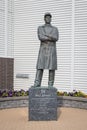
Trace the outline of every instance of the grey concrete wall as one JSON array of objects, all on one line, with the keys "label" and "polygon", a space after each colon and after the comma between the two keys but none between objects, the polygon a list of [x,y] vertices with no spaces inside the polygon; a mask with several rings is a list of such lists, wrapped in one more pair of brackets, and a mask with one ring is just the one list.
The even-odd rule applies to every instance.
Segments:
[{"label": "grey concrete wall", "polygon": [[[59,107],[71,107],[76,108],[87,109],[87,98],[85,98],[73,97],[65,96],[61,97],[63,96],[58,96],[57,100],[58,106]],[[27,96],[25,97],[12,97],[4,98],[0,98],[0,109],[12,108],[23,107],[28,107],[28,97]]]}]

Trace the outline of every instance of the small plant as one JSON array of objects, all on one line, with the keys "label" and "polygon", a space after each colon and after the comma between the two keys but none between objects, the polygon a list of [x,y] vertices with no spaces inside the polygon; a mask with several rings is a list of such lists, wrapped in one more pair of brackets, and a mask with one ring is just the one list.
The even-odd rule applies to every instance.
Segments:
[{"label": "small plant", "polygon": [[74,93],[74,96],[77,97],[86,97],[86,94],[82,93],[84,92],[79,91],[76,93]]},{"label": "small plant", "polygon": [[84,93],[80,91],[75,91],[75,90],[72,92],[59,92],[58,90],[57,95],[60,96],[66,96],[79,97],[87,98],[87,94]]},{"label": "small plant", "polygon": [[0,96],[4,97],[8,97],[8,92],[5,90],[1,92],[2,95]]},{"label": "small plant", "polygon": [[22,88],[20,91],[14,90],[0,90],[0,97],[15,97],[24,96],[28,96],[28,91],[24,91]]}]

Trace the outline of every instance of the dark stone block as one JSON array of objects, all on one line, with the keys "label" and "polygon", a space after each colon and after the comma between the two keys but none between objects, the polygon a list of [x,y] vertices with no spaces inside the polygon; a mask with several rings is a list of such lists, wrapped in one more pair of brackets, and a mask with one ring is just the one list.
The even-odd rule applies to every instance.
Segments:
[{"label": "dark stone block", "polygon": [[29,91],[29,120],[35,121],[42,120],[42,121],[45,120],[57,120],[57,89],[55,88],[45,88],[39,87],[41,88],[30,88]]},{"label": "dark stone block", "polygon": [[5,90],[9,89],[7,90],[13,89],[13,82],[14,76],[13,78],[14,73],[13,69],[14,71],[14,59],[12,58],[1,58],[0,56],[0,89],[3,90],[7,89]]}]

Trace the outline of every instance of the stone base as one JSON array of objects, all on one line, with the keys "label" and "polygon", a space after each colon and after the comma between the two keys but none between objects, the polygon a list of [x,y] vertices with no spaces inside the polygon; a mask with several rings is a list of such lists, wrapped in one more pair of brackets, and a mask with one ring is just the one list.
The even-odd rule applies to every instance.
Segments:
[{"label": "stone base", "polygon": [[52,87],[53,88],[47,88],[41,87],[35,88],[31,87],[29,90],[29,120],[32,121],[38,121],[53,120],[57,120],[57,89]]}]

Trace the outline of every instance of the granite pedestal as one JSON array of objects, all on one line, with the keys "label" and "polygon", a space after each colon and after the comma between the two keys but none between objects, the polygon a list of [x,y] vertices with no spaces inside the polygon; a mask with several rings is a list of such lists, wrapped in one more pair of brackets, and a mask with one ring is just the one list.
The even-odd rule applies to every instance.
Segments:
[{"label": "granite pedestal", "polygon": [[29,120],[32,121],[40,121],[53,120],[57,120],[57,89],[53,87],[51,88],[40,87],[36,88],[32,87],[29,89]]}]

